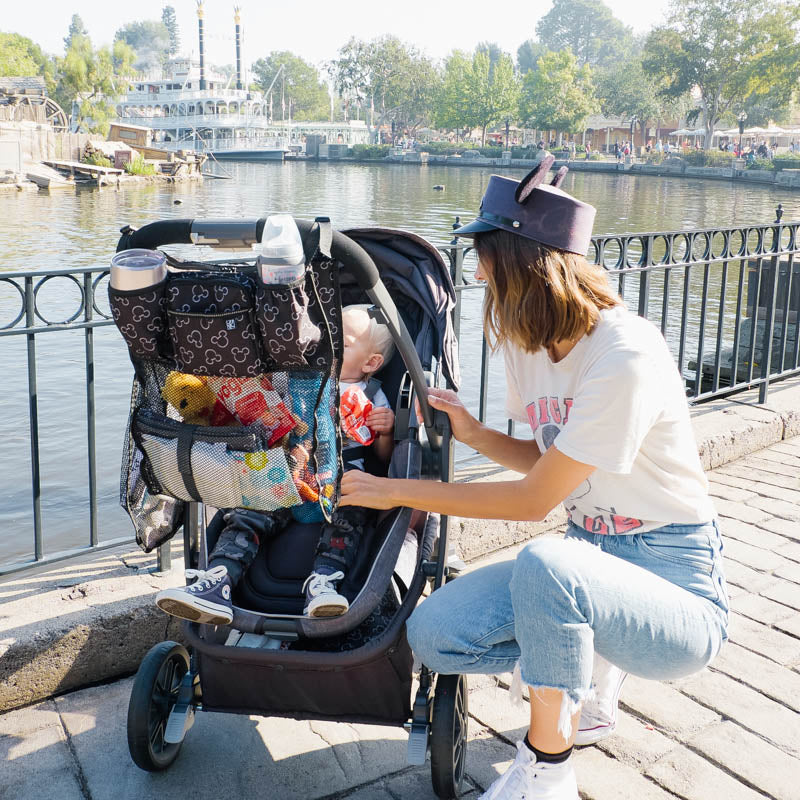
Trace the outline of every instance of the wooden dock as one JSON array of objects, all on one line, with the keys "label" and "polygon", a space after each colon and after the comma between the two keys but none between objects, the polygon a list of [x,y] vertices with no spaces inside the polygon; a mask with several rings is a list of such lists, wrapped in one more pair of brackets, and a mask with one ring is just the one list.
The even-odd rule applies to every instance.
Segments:
[{"label": "wooden dock", "polygon": [[122,175],[124,170],[111,167],[98,166],[76,161],[50,160],[41,162],[60,171],[64,171],[68,172],[72,175],[79,174],[86,175],[93,178]]}]

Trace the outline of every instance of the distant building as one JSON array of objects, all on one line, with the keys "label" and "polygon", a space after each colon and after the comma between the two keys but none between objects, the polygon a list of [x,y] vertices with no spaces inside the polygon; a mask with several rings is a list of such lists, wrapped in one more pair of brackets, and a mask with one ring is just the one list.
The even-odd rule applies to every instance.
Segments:
[{"label": "distant building", "polygon": [[68,126],[66,114],[55,101],[48,97],[44,78],[40,76],[24,76],[22,77],[0,77],[0,122],[32,122],[49,125],[57,131],[66,131]]}]

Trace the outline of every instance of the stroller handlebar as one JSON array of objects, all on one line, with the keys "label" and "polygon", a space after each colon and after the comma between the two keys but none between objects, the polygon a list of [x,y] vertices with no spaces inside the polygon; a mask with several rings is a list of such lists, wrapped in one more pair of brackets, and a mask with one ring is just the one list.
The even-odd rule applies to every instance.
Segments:
[{"label": "stroller handlebar", "polygon": [[[372,301],[381,309],[412,380],[429,440],[433,448],[438,450],[442,439],[434,424],[433,411],[427,400],[427,381],[414,344],[390,295],[381,281],[378,269],[370,255],[356,242],[341,232],[332,230],[331,257],[343,263]],[[205,244],[213,247],[249,249],[260,240],[266,218],[244,220],[204,219],[180,219],[156,221],[134,230],[129,225],[121,229],[122,235],[117,246],[117,252],[134,248],[154,249],[168,244]],[[315,223],[307,220],[295,220],[304,241],[309,235]]]}]

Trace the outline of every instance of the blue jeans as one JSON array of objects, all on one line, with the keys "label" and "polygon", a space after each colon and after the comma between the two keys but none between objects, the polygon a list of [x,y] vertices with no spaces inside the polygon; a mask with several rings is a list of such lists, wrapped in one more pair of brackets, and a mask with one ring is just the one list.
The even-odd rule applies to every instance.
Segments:
[{"label": "blue jeans", "polygon": [[519,660],[522,679],[529,686],[561,689],[574,704],[589,698],[594,651],[627,672],[649,679],[672,679],[696,672],[711,662],[727,638],[728,600],[722,565],[722,544],[716,522],[696,525],[672,524],[646,533],[627,535],[594,535],[570,523],[565,538],[547,536],[533,540],[513,560],[483,567],[446,584],[418,606],[408,621],[408,639],[418,659],[440,674],[510,672]]}]

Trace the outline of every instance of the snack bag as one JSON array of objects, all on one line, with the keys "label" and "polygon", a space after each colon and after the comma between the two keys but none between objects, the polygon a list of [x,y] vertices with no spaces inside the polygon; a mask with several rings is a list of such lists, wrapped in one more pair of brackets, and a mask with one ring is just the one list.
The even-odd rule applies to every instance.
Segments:
[{"label": "snack bag", "polygon": [[355,384],[342,392],[340,402],[340,413],[342,429],[346,436],[362,445],[369,445],[374,441],[375,435],[366,425],[366,418],[372,410],[373,406],[362,389]]},{"label": "snack bag", "polygon": [[231,378],[208,376],[208,384],[217,397],[242,425],[261,425],[268,438],[269,448],[296,427],[297,421],[270,382],[264,375],[256,377],[238,378]]}]

